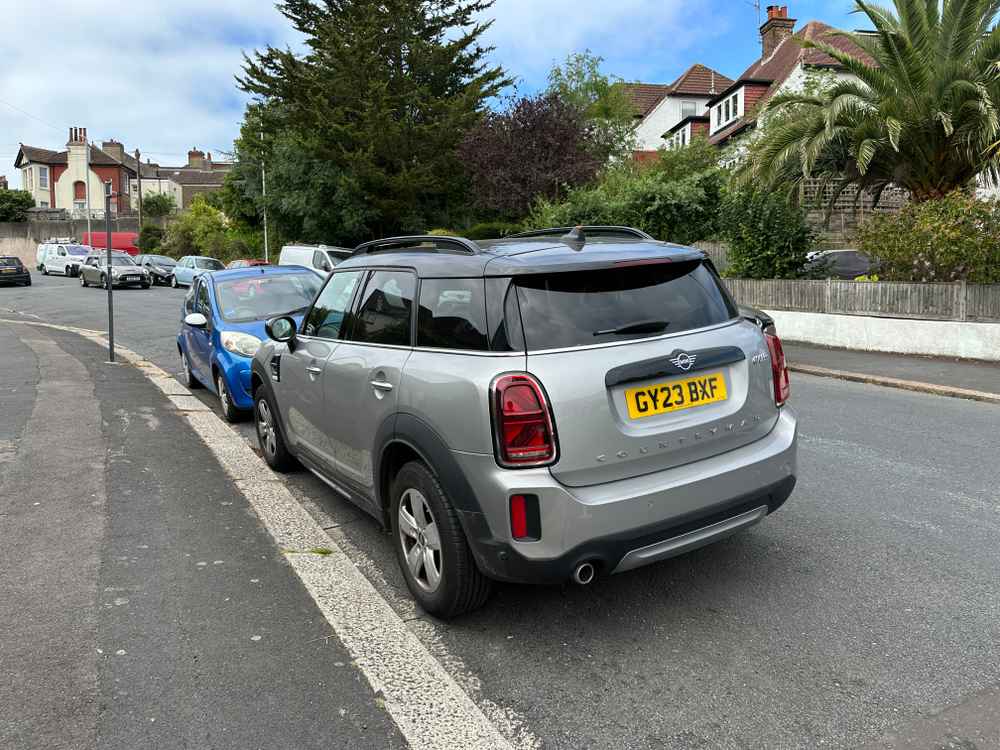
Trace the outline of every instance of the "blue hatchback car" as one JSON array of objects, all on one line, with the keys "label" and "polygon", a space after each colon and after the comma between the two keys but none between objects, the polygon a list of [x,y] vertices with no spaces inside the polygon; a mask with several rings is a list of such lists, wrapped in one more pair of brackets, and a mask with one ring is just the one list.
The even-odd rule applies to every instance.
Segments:
[{"label": "blue hatchback car", "polygon": [[194,279],[184,302],[177,342],[183,382],[190,388],[204,386],[218,395],[223,414],[228,421],[235,422],[254,406],[251,388],[251,361],[266,333],[265,321],[275,316],[290,315],[299,323],[325,280],[312,270],[295,266],[262,266],[253,268],[203,273]]}]

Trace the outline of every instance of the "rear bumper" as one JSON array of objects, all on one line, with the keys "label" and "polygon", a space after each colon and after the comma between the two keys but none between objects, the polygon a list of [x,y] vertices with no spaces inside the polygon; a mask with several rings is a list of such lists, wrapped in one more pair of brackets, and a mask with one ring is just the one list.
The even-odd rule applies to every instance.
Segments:
[{"label": "rear bumper", "polygon": [[30,273],[26,271],[22,273],[6,273],[0,274],[0,283],[25,283],[30,281]]},{"label": "rear bumper", "polygon": [[[498,469],[491,455],[455,454],[477,496],[482,512],[461,513],[473,552],[486,575],[502,580],[530,583],[554,583],[566,581],[580,562],[594,562],[603,573],[620,572],[686,552],[746,528],[779,508],[789,497],[796,483],[796,421],[791,411],[785,408],[770,435],[747,446],[705,460],[650,475],[582,488],[561,486],[547,470],[513,471]],[[541,513],[542,539],[537,542],[514,542],[509,535],[508,498],[514,494],[538,495]]]}]

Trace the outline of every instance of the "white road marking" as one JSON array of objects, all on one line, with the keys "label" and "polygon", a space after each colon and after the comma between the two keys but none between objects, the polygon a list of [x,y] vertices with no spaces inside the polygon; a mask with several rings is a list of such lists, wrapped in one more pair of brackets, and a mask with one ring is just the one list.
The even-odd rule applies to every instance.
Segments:
[{"label": "white road marking", "polygon": [[[458,750],[512,750],[515,746],[484,713],[359,570],[334,539],[326,533],[242,437],[165,371],[126,348],[116,347],[117,354],[140,370],[176,407],[179,415],[193,428],[249,502],[280,549],[297,552],[317,548],[331,549],[331,554],[285,554],[285,558],[298,575],[323,614],[412,748],[454,748]],[[72,332],[106,347],[107,341],[99,331],[28,321],[8,321]],[[516,746],[527,749],[537,745],[534,736],[519,731]],[[489,705],[491,715],[507,713],[501,708]],[[519,722],[503,722],[510,729]]]}]

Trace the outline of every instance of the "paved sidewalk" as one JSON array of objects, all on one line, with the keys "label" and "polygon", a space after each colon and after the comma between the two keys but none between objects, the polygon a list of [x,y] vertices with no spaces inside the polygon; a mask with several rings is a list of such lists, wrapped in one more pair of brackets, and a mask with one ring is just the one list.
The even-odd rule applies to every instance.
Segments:
[{"label": "paved sidewalk", "polygon": [[5,323],[0,328],[0,641],[0,746],[5,750],[119,748],[401,748],[407,746],[369,686],[250,507],[174,407],[134,367],[106,365],[104,352],[80,337],[46,329]]},{"label": "paved sidewalk", "polygon": [[784,342],[784,348],[789,365],[799,365],[867,375],[877,378],[888,378],[985,393],[1000,394],[1000,363],[995,364],[972,361],[827,348],[792,342]]}]

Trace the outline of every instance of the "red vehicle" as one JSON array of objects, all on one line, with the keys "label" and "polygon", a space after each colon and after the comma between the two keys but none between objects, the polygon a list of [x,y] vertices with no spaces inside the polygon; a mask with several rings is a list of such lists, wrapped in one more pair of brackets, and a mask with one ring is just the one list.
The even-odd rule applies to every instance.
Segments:
[{"label": "red vehicle", "polygon": [[[136,244],[138,239],[138,233],[132,232],[111,232],[111,249],[121,251],[133,256],[138,255],[140,251]],[[85,232],[83,236],[82,244],[87,245],[94,249],[107,249],[107,232],[93,232],[89,233]]]},{"label": "red vehicle", "polygon": [[237,259],[229,262],[226,266],[226,270],[241,268],[245,268],[261,266],[267,266],[271,265],[270,262],[262,259]]}]

